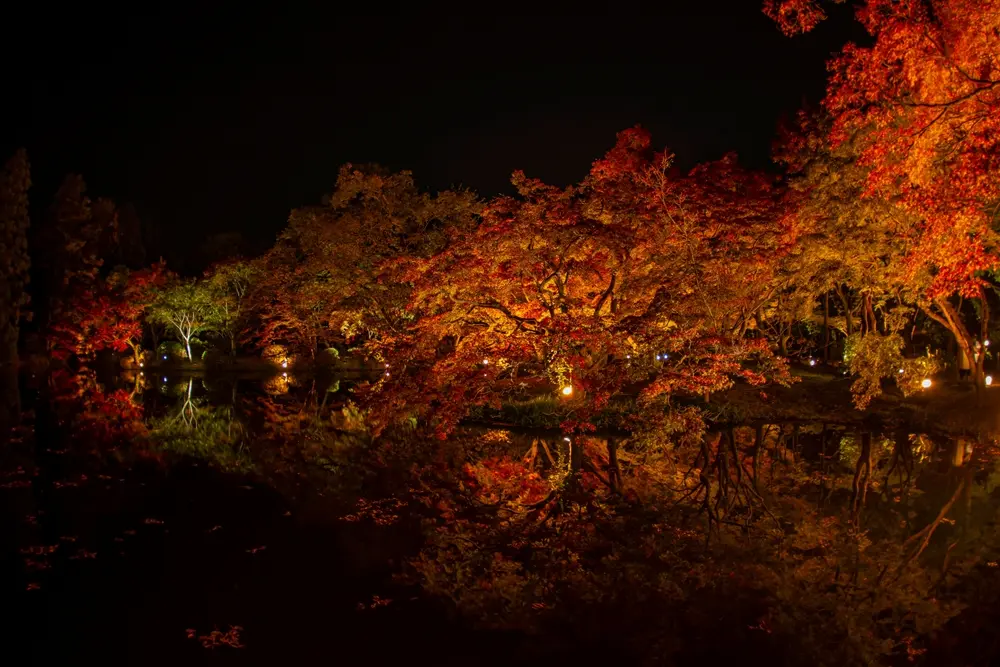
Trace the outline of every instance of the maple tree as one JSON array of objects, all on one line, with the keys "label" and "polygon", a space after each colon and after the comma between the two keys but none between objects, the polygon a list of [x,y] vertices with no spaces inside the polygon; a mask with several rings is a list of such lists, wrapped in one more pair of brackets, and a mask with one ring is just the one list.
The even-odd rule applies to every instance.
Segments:
[{"label": "maple tree", "polygon": [[479,209],[475,197],[467,192],[445,191],[433,196],[418,190],[409,171],[392,174],[378,167],[358,167],[349,164],[341,167],[335,189],[324,205],[294,209],[274,249],[262,260],[274,288],[266,291],[272,295],[259,313],[263,324],[262,343],[273,342],[296,331],[307,335],[300,345],[315,352],[317,342],[341,341],[345,343],[398,333],[409,316],[404,308],[409,291],[405,284],[378,281],[380,264],[389,258],[432,253],[441,244],[448,229],[469,227]]},{"label": "maple tree", "polygon": [[178,339],[183,344],[188,360],[193,361],[191,343],[194,338],[217,327],[215,304],[207,286],[196,281],[187,281],[167,288],[159,292],[148,308],[147,318],[152,322],[169,326]]},{"label": "maple tree", "polygon": [[388,365],[373,405],[384,427],[401,408],[431,415],[444,434],[472,405],[499,403],[500,385],[540,379],[571,395],[577,415],[564,425],[568,430],[587,427],[588,419],[626,386],[644,382],[642,401],[676,393],[700,395],[730,387],[735,376],[759,384],[769,375],[785,380],[784,366],[771,354],[764,339],[747,335],[749,318],[771,298],[778,260],[794,242],[794,228],[781,216],[780,192],[767,178],[740,170],[732,156],[680,176],[672,172],[670,154],[652,154],[648,133],[638,128],[620,133],[615,147],[595,164],[584,182],[562,190],[516,173],[512,179],[521,197],[500,197],[490,202],[474,230],[454,229],[444,249],[426,257],[403,257],[386,262],[384,283],[407,282],[414,286],[407,308],[414,318],[404,332],[372,341],[368,348]]},{"label": "maple tree", "polygon": [[[830,77],[824,107],[831,117],[828,139],[834,147],[851,145],[858,164],[864,171],[860,193],[867,198],[880,198],[895,210],[885,221],[899,242],[893,258],[907,298],[954,335],[962,352],[973,362],[976,387],[982,386],[984,356],[976,348],[988,329],[988,276],[1000,263],[1000,244],[994,227],[1000,213],[1000,77],[1000,5],[994,0],[972,2],[965,0],[869,0],[858,9],[858,19],[874,39],[870,47],[850,44],[830,62]],[[764,9],[789,33],[808,31],[823,17],[820,4],[814,0],[770,1]],[[970,327],[962,309],[962,302],[975,301],[981,331]]]},{"label": "maple tree", "polygon": [[227,338],[230,355],[235,355],[237,350],[237,339],[247,325],[248,307],[254,283],[260,278],[258,267],[252,263],[236,260],[214,265],[209,271],[205,280],[215,306],[215,319],[219,333]]}]

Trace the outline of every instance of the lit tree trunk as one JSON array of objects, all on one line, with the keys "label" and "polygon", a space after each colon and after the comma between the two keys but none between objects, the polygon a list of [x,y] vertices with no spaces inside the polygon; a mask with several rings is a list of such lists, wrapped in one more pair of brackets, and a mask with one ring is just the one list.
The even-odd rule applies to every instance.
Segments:
[{"label": "lit tree trunk", "polygon": [[[966,326],[957,308],[946,297],[941,297],[922,307],[925,313],[952,333],[954,337],[960,352],[965,354],[970,363],[970,373],[976,389],[977,404],[981,404],[983,393],[984,384],[983,363],[985,355],[976,351],[976,341]],[[988,309],[983,298],[984,305],[983,312],[983,319],[988,318]],[[934,312],[935,306],[941,312]],[[983,327],[989,326],[987,322]]]},{"label": "lit tree trunk", "polygon": [[846,333],[849,337],[854,333],[853,320],[850,302],[848,294],[844,291],[842,287],[838,285],[836,289],[836,292],[841,301],[844,310],[846,323]]}]

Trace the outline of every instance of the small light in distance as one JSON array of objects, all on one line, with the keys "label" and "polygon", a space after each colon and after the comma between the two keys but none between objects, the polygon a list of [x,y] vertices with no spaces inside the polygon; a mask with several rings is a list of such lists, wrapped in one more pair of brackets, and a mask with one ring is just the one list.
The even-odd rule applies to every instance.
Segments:
[{"label": "small light in distance", "polygon": [[568,437],[564,437],[564,441],[569,443],[572,440]]},{"label": "small light in distance", "polygon": [[287,361],[283,361],[281,365],[283,369],[284,368],[287,368],[288,364],[288,362]]},{"label": "small light in distance", "polygon": [[809,359],[809,365],[811,366],[815,366],[816,364],[816,360],[814,359]]},{"label": "small light in distance", "polygon": [[145,365],[141,362],[139,364],[140,369],[141,368]]},{"label": "small light in distance", "polygon": [[283,372],[282,375],[283,377],[287,377],[287,372]]},{"label": "small light in distance", "polygon": [[991,386],[993,381],[993,379],[991,375],[987,375],[984,380],[986,386]]},{"label": "small light in distance", "polygon": [[484,357],[482,364],[483,362],[483,365],[488,365],[489,363],[489,359],[485,359]]},{"label": "small light in distance", "polygon": [[661,360],[661,355],[657,354],[656,357],[657,360]]},{"label": "small light in distance", "polygon": [[988,339],[984,340],[983,344],[985,347],[989,347],[990,345],[990,341],[991,340]]},{"label": "small light in distance", "polygon": [[561,392],[564,396],[568,396],[572,395],[573,391],[573,387],[570,385],[569,385],[562,387]]},{"label": "small light in distance", "polygon": [[168,381],[167,377],[163,377],[162,380],[162,382],[166,383]]},{"label": "small light in distance", "polygon": [[921,387],[925,389],[930,388],[932,385],[932,380],[929,378],[924,378],[921,382]]},{"label": "small light in distance", "polygon": [[167,360],[167,355],[163,355],[163,360]]},{"label": "small light in distance", "polygon": [[629,354],[627,354],[626,357],[627,359],[631,359],[631,355]]}]

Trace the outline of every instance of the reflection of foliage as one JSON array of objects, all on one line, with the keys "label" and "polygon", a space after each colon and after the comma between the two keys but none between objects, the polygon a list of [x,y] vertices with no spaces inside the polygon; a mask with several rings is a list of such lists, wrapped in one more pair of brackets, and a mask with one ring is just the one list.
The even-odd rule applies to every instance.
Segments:
[{"label": "reflection of foliage", "polygon": [[179,454],[206,459],[226,470],[245,471],[252,467],[249,455],[245,447],[246,430],[236,416],[233,406],[210,406],[193,397],[193,380],[189,380],[186,390],[183,394],[176,413],[149,419],[149,439],[164,450]]},{"label": "reflection of foliage", "polygon": [[122,389],[107,391],[97,382],[93,371],[85,370],[78,373],[70,373],[64,370],[57,370],[50,375],[50,385],[58,411],[71,425],[74,439],[84,444],[105,447],[115,447],[133,442],[147,433],[143,420],[143,406],[135,399],[140,390],[138,377],[133,391]]}]

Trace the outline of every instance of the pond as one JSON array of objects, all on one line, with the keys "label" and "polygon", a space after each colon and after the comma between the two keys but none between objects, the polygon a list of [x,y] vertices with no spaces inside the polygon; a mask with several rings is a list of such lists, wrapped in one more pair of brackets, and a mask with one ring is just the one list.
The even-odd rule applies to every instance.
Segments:
[{"label": "pond", "polygon": [[[995,579],[997,498],[992,441],[916,433],[899,423],[884,431],[815,423],[710,425],[703,439],[664,446],[654,434],[596,434],[574,442],[559,432],[469,425],[443,444],[413,433],[372,441],[364,432],[350,392],[360,378],[248,378],[86,373],[28,379],[23,396],[25,423],[2,460],[4,597],[16,612],[7,630],[30,661],[41,664],[95,654],[115,662],[167,664],[225,659],[257,662],[339,659],[379,664],[409,660],[454,664],[534,664],[603,658],[626,664],[756,657],[806,664],[780,632],[794,624],[772,610],[799,609],[805,626],[828,617],[831,640],[870,588],[883,597],[867,616],[894,615],[892,632],[911,637],[914,623],[934,620],[947,630],[887,651],[896,657],[910,650],[929,664],[972,664],[991,657]],[[908,614],[934,597],[941,610]],[[575,465],[583,471],[580,484],[565,486]],[[712,642],[712,633],[732,633],[733,642]],[[852,553],[860,533],[866,553]]]}]

